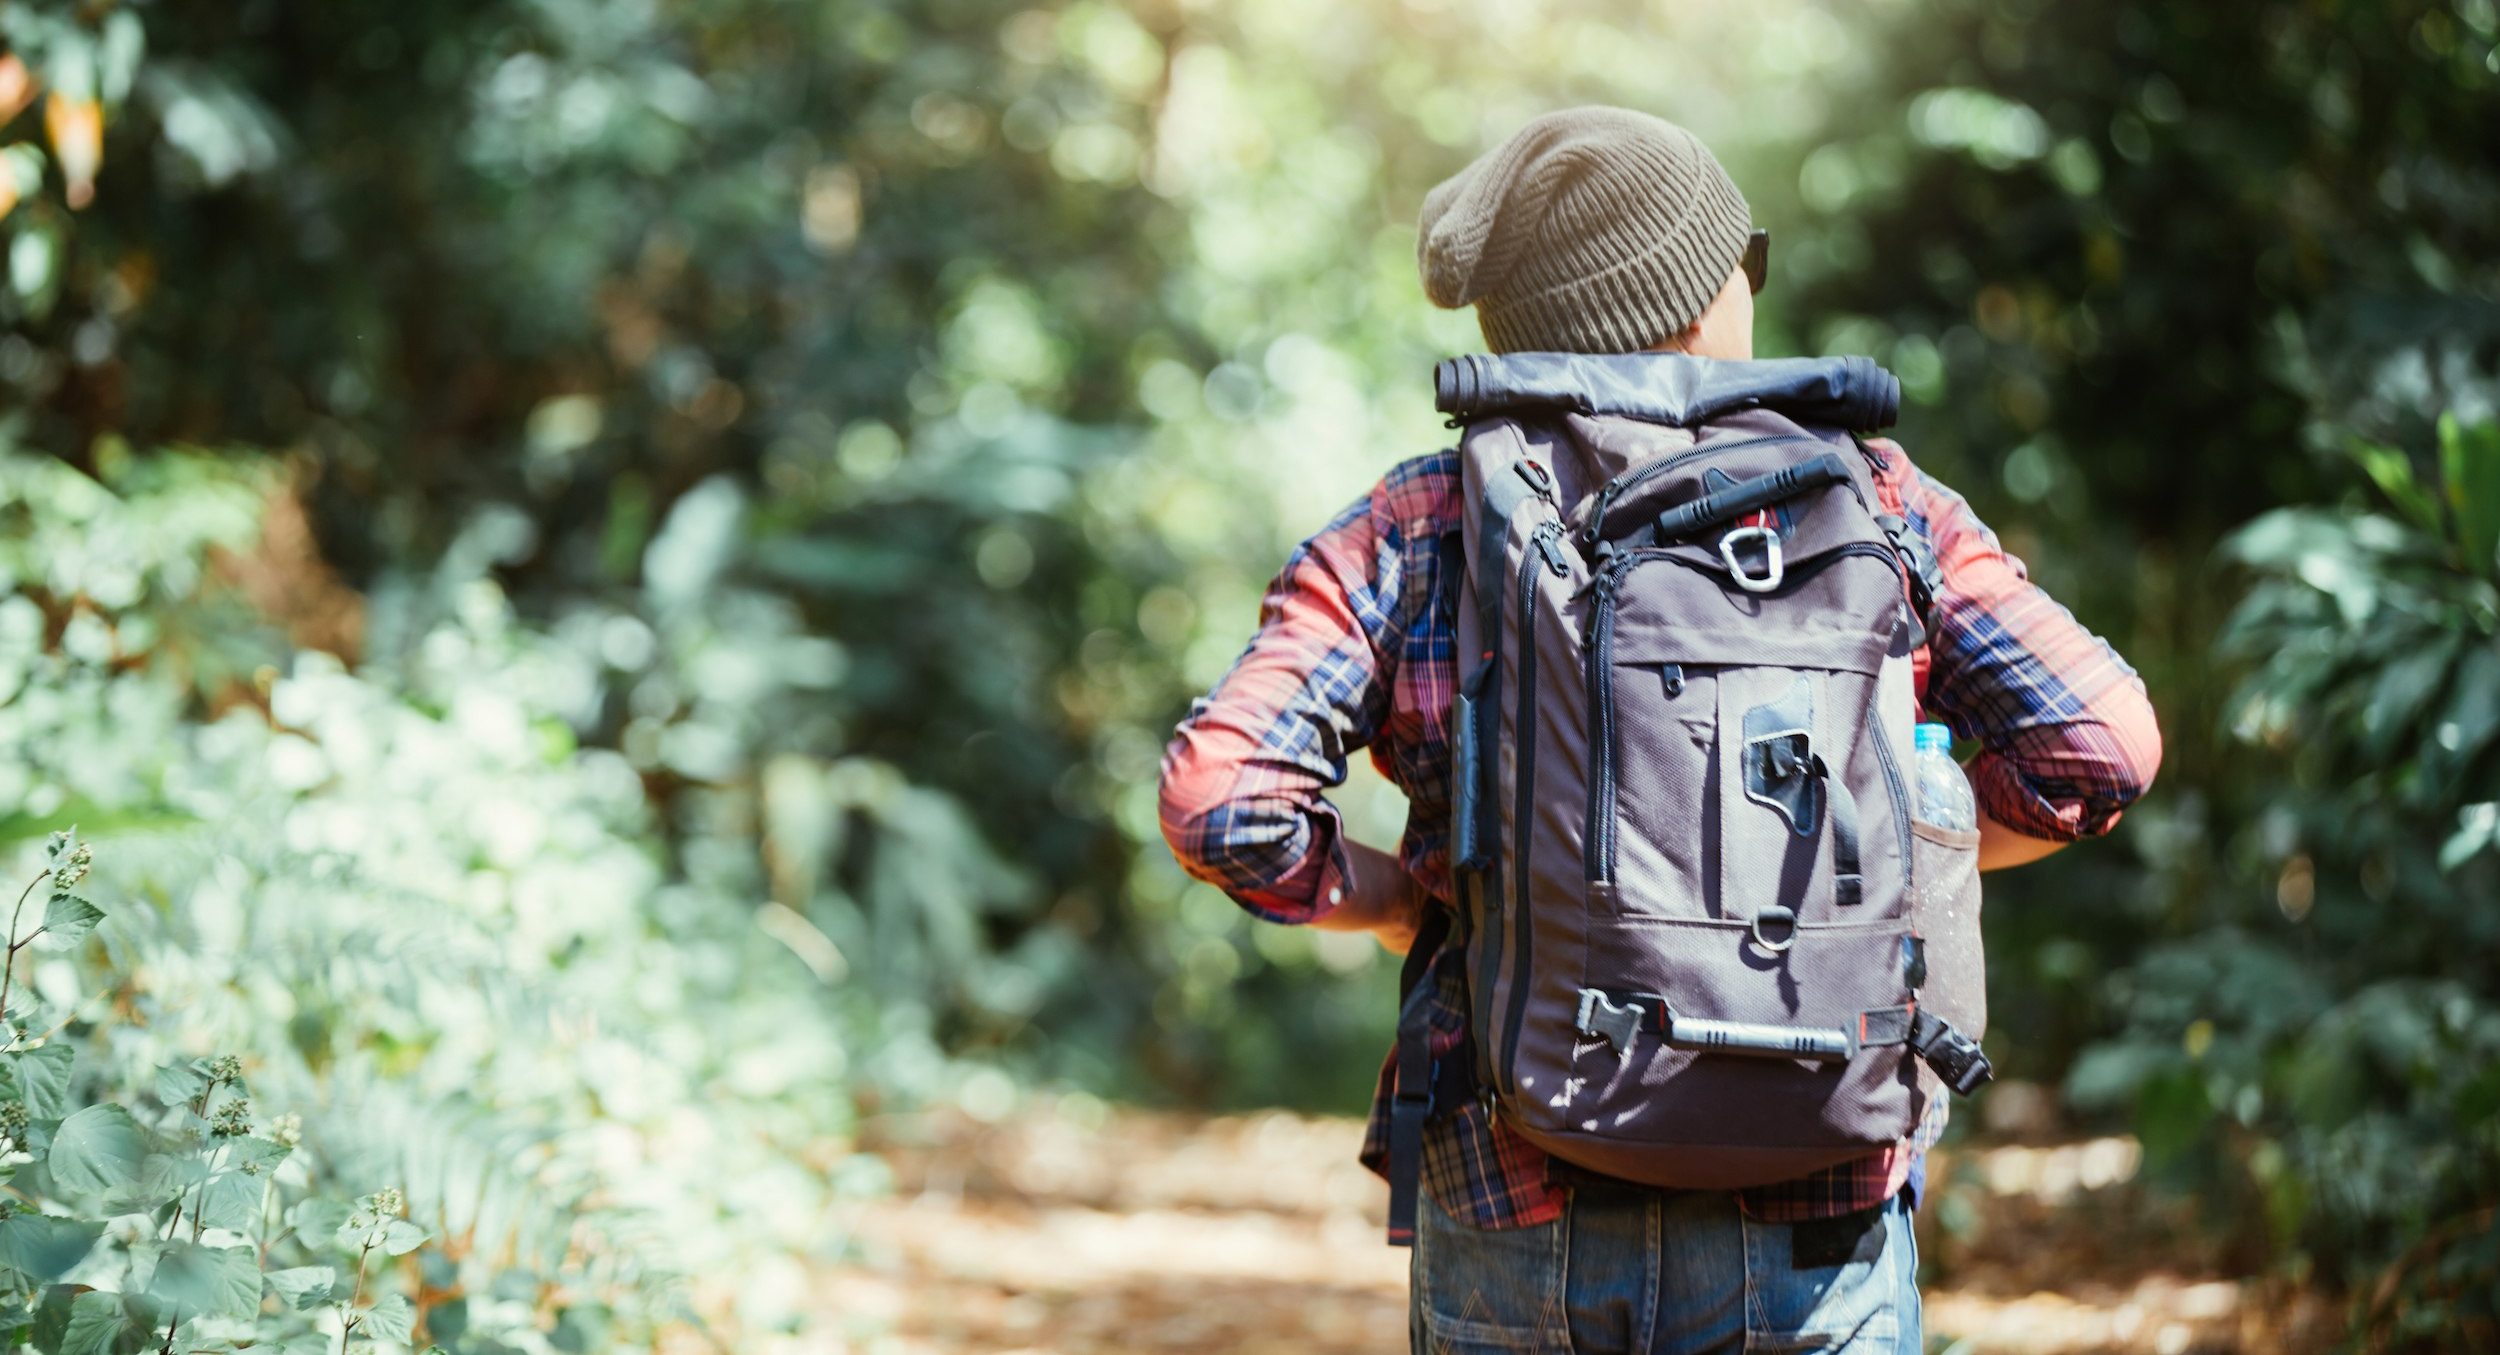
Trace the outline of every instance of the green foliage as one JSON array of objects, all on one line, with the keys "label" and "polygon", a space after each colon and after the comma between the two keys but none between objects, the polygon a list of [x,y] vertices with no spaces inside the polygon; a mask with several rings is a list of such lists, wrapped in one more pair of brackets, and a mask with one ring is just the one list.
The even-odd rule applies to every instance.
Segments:
[{"label": "green foliage", "polygon": [[[0,837],[27,841],[73,818],[114,845],[110,919],[45,908],[30,971],[87,974],[90,1008],[178,1012],[108,1074],[33,1044],[6,1071],[31,1117],[189,1102],[204,1051],[234,1049],[322,1148],[321,1199],[401,1181],[462,1295],[416,1316],[451,1345],[512,1315],[493,1259],[646,1323],[657,1228],[683,1271],[736,1270],[875,1169],[800,1141],[849,1132],[855,1095],[1013,1110],[1013,1088],[935,1055],[963,1048],[1133,1091],[1358,1105],[1385,1032],[1387,971],[1362,943],[1255,926],[1160,851],[1152,779],[1169,721],[1234,655],[1281,550],[1397,458],[1435,446],[1422,373],[1476,334],[1416,299],[1410,219],[1424,188],[1534,111],[1586,99],[1658,108],[1712,141],[1779,238],[1763,350],[1871,351],[1905,378],[1905,443],[2145,675],[2168,735],[2163,781],[2118,837],[2013,876],[1990,911],[1998,1063],[2133,1126],[2223,1225],[2379,1300],[2373,1331],[2405,1341],[2489,1272],[2492,1066],[2496,500],[2500,13],[2483,0],[2188,5],[1982,0],[1844,9],[1792,0],[1626,16],[1611,4],[834,4],[145,5],[44,0],[0,9],[27,98],[0,111],[0,430],[40,456],[0,455]],[[108,1342],[128,1314],[91,1294],[37,1314],[46,1337]],[[285,1304],[353,1282],[337,1258],[286,1267]],[[1403,807],[1376,793],[1346,806],[1365,838],[1394,836]],[[291,557],[274,540],[300,501],[316,539]],[[770,1164],[739,1182],[681,1166],[730,1156]],[[609,1320],[589,1305],[554,1322],[578,1345]]]},{"label": "green foliage", "polygon": [[[1300,1],[1240,14],[1174,6],[977,4],[885,13],[776,0],[629,8],[566,2],[421,10],[363,5],[105,6],[144,22],[145,58],[106,120],[95,199],[77,213],[49,190],[0,224],[48,240],[47,304],[1,296],[0,389],[18,396],[25,439],[105,471],[97,440],[290,448],[328,560],[377,599],[362,665],[398,665],[398,599],[432,617],[456,605],[427,575],[485,576],[527,616],[561,627],[580,605],[729,586],[735,607],[622,621],[593,712],[566,718],[585,746],[616,750],[646,779],[671,846],[717,814],[768,832],[774,925],[822,934],[899,1027],[1144,1091],[1354,1106],[1386,1029],[1385,968],[1359,943],[1265,934],[1171,866],[1153,819],[1155,758],[1175,716],[1239,648],[1268,567],[1389,462],[1435,446],[1424,372],[1474,328],[1417,302],[1406,225],[1421,190],[1564,81],[1582,96],[1641,102],[1669,84],[1740,169],[1803,124],[1797,109],[1766,120],[1741,97],[1749,71],[1812,82],[1866,61],[1822,5],[1697,16],[1667,45],[1627,49],[1609,16],[1352,10]],[[743,702],[730,684],[745,667],[807,677],[780,701]],[[1394,803],[1354,807],[1375,838],[1397,831]],[[30,111],[0,137],[43,140]],[[100,13],[57,6],[61,24],[94,26]],[[697,642],[716,672],[677,667]]]},{"label": "green foliage", "polygon": [[2256,577],[2222,644],[2248,671],[2234,701],[2234,731],[2243,748],[2291,770],[2272,807],[2273,900],[2288,930],[2219,933],[2157,946],[2117,982],[2128,1033],[2090,1053],[2068,1078],[2069,1095],[2086,1104],[2133,1104],[2151,1153],[2184,1179],[2222,1182],[2289,1253],[2356,1282],[2358,1328],[2383,1347],[2490,1320],[2500,1274],[2479,1242],[2500,1203],[2500,1011],[2489,980],[2500,964],[2500,852],[2491,839],[2492,788],[2500,785],[2500,562],[2486,552],[2483,533],[2499,511],[2497,430],[2442,420],[2438,479],[2421,482],[2401,451],[2364,446],[2356,459],[2401,515],[2278,509],[2233,534],[2225,554]]},{"label": "green foliage", "polygon": [[[1902,438],[1923,466],[1966,494],[2045,584],[2139,667],[2164,718],[2162,780],[2109,846],[2070,853],[1991,888],[1992,995],[2003,1065],[2063,1079],[2071,1104],[2131,1121],[2154,1163],[2256,1258],[2357,1288],[2372,1341],[2437,1346],[2439,1325],[2488,1311],[2488,1252],[2468,1245],[2500,1190],[2500,1144],[2491,1137],[2495,862],[2480,829],[2500,773],[2500,651],[2494,641],[2494,356],[2500,352],[2494,45],[2500,18],[2483,3],[2266,3],[2230,8],[1954,0],[1888,32],[1881,76],[1835,94],[1826,137],[1802,161],[1798,203],[1824,223],[1818,240],[1787,254],[1820,347],[1872,351],[1902,373],[1910,403]],[[2354,460],[2387,507],[2352,497]]]},{"label": "green foliage", "polygon": [[2436,480],[2419,480],[2404,452],[2364,446],[2359,461],[2404,518],[2278,509],[2237,532],[2229,553],[2259,576],[2224,642],[2251,670],[2234,703],[2242,740],[2278,749],[2295,773],[2295,792],[2277,800],[2289,849],[2277,900],[2316,945],[2277,961],[2285,970],[2247,1019],[2209,1013],[2210,1069],[2238,1062],[2240,1071],[2207,1081],[2220,1105],[2249,1098],[2238,1119],[2259,1141],[2247,1158],[2268,1192],[2275,1226],[2333,1258],[2396,1259],[2368,1292],[2370,1331],[2394,1339],[2474,1318],[2488,1322],[2500,1273],[2467,1245],[2500,1206],[2500,1012],[2489,979],[2500,967],[2500,844],[2492,839],[2500,772],[2500,565],[2490,533],[2500,518],[2500,426],[2442,418]]},{"label": "green foliage", "polygon": [[[359,1327],[399,1342],[409,1338],[408,1301],[398,1293],[365,1305],[360,1287],[321,1318],[304,1312],[311,1287],[291,1282],[276,1286],[282,1303],[264,1313],[263,1269],[291,1249],[315,1259],[347,1249],[361,1262],[374,1250],[405,1256],[429,1237],[398,1214],[399,1191],[365,1199],[364,1228],[291,1241],[280,1214],[320,1208],[305,1170],[287,1171],[296,1137],[256,1138],[241,1059],[228,1056],[167,1064],[142,1086],[117,1086],[109,1075],[76,1077],[81,1046],[111,1071],[142,1047],[123,1020],[88,1014],[75,994],[8,1002],[20,958],[42,937],[74,953],[105,914],[75,894],[94,866],[94,850],[72,831],[51,835],[44,863],[13,906],[0,991],[10,1094],[0,1101],[1,1164],[15,1196],[0,1215],[0,1330],[15,1334],[10,1345],[44,1352],[327,1348],[329,1328],[339,1330],[339,1350],[353,1349]],[[40,890],[48,899],[44,922],[24,931],[25,903]],[[46,1025],[45,1005],[68,1006]]]},{"label": "green foliage", "polygon": [[[687,1295],[687,1274],[737,1274],[808,1249],[826,1210],[880,1179],[849,1164],[845,1020],[792,945],[812,934],[757,926],[761,865],[725,849],[745,828],[699,823],[677,839],[687,863],[673,875],[639,776],[618,753],[581,750],[570,719],[592,709],[625,612],[586,610],[551,630],[525,626],[482,579],[447,575],[375,605],[396,662],[358,677],[322,654],[285,658],[264,630],[173,624],[236,606],[205,556],[250,545],[234,518],[174,514],[163,500],[214,501],[223,489],[176,474],[190,463],[134,455],[107,486],[48,461],[0,453],[0,561],[36,561],[29,538],[56,539],[64,502],[100,541],[164,523],[148,555],[58,552],[0,597],[0,621],[23,608],[28,643],[10,652],[20,695],[0,708],[17,775],[0,786],[0,822],[30,825],[73,806],[83,822],[118,824],[100,864],[81,842],[56,841],[17,921],[1,1003],[15,1042],[0,1053],[0,1130],[14,1122],[31,1155],[14,1182],[33,1204],[0,1226],[0,1261],[28,1278],[16,1291],[38,1349],[119,1349],[145,1338],[204,1350],[311,1339],[398,1348],[419,1334],[453,1351],[524,1348],[557,1328],[607,1331],[606,1349],[646,1348],[660,1330],[691,1321],[797,1323],[772,1296]],[[944,1095],[955,1073],[900,1029],[880,1049],[895,1088]],[[734,600],[707,592],[681,600],[687,666],[723,671],[711,624]],[[232,675],[257,673],[252,701],[210,714]],[[688,731],[752,713],[723,704],[674,722]],[[264,470],[238,462],[222,483],[251,492]],[[697,1160],[737,1160],[734,1174],[679,1170]],[[126,1296],[109,1304],[69,1292],[82,1285]]]}]

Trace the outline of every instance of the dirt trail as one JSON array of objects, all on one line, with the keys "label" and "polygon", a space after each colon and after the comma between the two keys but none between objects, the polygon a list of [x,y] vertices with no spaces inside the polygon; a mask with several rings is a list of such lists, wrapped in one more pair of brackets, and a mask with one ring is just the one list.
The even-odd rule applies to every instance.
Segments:
[{"label": "dirt trail", "polygon": [[[852,1220],[855,1259],[827,1277],[821,1298],[861,1355],[1386,1355],[1404,1350],[1406,1255],[1380,1243],[1385,1188],[1351,1161],[1359,1123],[1273,1114],[1208,1119],[1106,1109],[1081,1100],[1009,1127],[925,1126],[915,1145],[890,1147],[900,1187]],[[2132,1183],[2138,1159],[2131,1140],[2102,1139],[2050,1145],[1998,1147],[1943,1154],[1921,1223],[1930,1350],[1958,1355],[2297,1351],[2317,1346],[2328,1310],[2222,1274],[2190,1245],[2178,1211],[2158,1208]]]}]

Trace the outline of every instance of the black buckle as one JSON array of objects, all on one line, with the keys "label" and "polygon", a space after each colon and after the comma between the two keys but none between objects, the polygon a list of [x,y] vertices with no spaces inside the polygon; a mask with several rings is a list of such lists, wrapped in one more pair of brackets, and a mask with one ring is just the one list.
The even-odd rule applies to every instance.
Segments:
[{"label": "black buckle", "polygon": [[1970,1096],[1993,1078],[1993,1069],[1980,1044],[1944,1021],[1920,1010],[1913,1019],[1909,1043],[1948,1088],[1958,1095]]},{"label": "black buckle", "polygon": [[1878,515],[1875,519],[1902,565],[1915,616],[1927,638],[1932,638],[1936,586],[1941,577],[1941,567],[1931,547],[1905,519],[1888,513]]}]

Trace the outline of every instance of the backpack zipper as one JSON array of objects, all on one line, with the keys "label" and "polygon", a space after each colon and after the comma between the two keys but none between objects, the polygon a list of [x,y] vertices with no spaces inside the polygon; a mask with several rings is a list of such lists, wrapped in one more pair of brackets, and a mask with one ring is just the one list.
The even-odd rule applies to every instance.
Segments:
[{"label": "backpack zipper", "polygon": [[1513,1095],[1517,1092],[1512,1070],[1527,997],[1527,961],[1532,943],[1529,902],[1530,864],[1536,731],[1534,726],[1537,656],[1535,625],[1536,566],[1541,562],[1557,576],[1568,573],[1558,545],[1565,531],[1559,518],[1549,518],[1534,529],[1517,571],[1517,634],[1520,645],[1515,731],[1517,758],[1514,812],[1513,886],[1511,904],[1510,997],[1499,1068]]},{"label": "backpack zipper", "polygon": [[[1904,572],[1896,554],[1887,548],[1866,542],[1849,542],[1788,567],[1781,585],[1761,595],[1772,597],[1785,596],[1841,559],[1859,557],[1885,560],[1898,575]],[[1721,576],[1727,573],[1724,566],[1669,553],[1663,548],[1654,547],[1626,554],[1626,561],[1658,560],[1678,564],[1695,571]]]},{"label": "backpack zipper", "polygon": [[1593,551],[1597,547],[1605,516],[1616,499],[1654,477],[1698,458],[1711,457],[1745,448],[1780,442],[1819,442],[1810,435],[1770,434],[1742,439],[1716,446],[1700,444],[1664,459],[1635,468],[1610,479],[1597,493],[1588,524],[1582,535],[1583,548]]},{"label": "backpack zipper", "polygon": [[1867,732],[1875,744],[1878,762],[1883,771],[1887,789],[1895,814],[1896,836],[1899,842],[1905,890],[1915,907],[1916,866],[1911,822],[1913,813],[1905,778],[1897,763],[1896,755],[1888,732],[1883,728],[1879,719],[1881,704],[1879,700],[1868,704],[1866,719]]},{"label": "backpack zipper", "polygon": [[1614,840],[1615,759],[1612,641],[1617,596],[1622,579],[1641,557],[1627,556],[1612,562],[1592,580],[1595,596],[1592,610],[1590,638],[1586,650],[1586,678],[1591,716],[1591,760],[1588,819],[1584,832],[1584,877],[1592,883],[1611,881],[1615,859]]}]

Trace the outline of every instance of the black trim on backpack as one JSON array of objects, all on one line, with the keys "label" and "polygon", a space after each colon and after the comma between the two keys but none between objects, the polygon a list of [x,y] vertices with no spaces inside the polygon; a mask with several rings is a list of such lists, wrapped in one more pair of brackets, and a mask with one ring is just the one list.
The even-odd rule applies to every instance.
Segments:
[{"label": "black trim on backpack", "polygon": [[1387,1166],[1390,1188],[1387,1234],[1391,1246],[1413,1245],[1420,1179],[1423,1129],[1436,1107],[1435,1085],[1439,1072],[1429,1046],[1429,1019],[1433,985],[1428,981],[1434,959],[1450,932],[1450,910],[1430,905],[1400,971],[1401,1002],[1396,1034]]},{"label": "black trim on backpack", "polygon": [[[1943,582],[1941,565],[1924,533],[1902,517],[1887,513],[1876,513],[1874,519],[1903,565],[1914,613],[1922,632],[1920,643],[1932,640],[1934,602]],[[1862,433],[1851,432],[1851,439],[1865,458],[1878,470],[1889,469],[1890,459],[1873,446]]]}]

